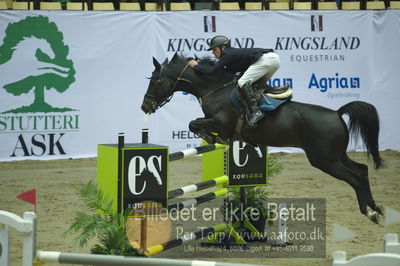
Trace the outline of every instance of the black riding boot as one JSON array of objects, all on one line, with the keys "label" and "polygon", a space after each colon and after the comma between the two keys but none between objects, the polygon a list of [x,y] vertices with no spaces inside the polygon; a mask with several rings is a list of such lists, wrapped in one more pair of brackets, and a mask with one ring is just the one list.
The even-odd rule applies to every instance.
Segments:
[{"label": "black riding boot", "polygon": [[257,96],[252,87],[250,83],[245,83],[241,88],[239,87],[240,91],[246,102],[248,113],[246,117],[248,123],[250,127],[252,127],[256,126],[256,123],[266,115],[258,108],[257,103]]}]

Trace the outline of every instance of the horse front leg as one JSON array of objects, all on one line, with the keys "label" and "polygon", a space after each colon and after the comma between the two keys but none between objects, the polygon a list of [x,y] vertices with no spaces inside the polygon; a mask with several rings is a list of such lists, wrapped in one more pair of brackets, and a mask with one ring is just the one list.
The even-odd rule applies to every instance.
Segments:
[{"label": "horse front leg", "polygon": [[215,119],[211,118],[197,118],[197,119],[190,122],[189,125],[189,130],[194,133],[198,136],[204,139],[207,143],[212,144],[217,143],[226,144],[226,142],[216,135],[212,134],[215,133],[219,133],[218,127],[218,123]]}]

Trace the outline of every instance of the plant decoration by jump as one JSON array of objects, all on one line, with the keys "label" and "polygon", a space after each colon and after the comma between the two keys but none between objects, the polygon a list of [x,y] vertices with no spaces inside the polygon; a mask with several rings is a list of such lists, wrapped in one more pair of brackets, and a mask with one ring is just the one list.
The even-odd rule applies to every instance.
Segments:
[{"label": "plant decoration by jump", "polygon": [[120,213],[111,210],[113,202],[100,188],[91,181],[90,180],[87,184],[80,188],[79,193],[83,200],[85,211],[78,211],[74,221],[64,235],[71,233],[78,233],[78,236],[74,240],[78,243],[80,247],[87,245],[90,240],[94,238],[97,239],[97,243],[91,248],[91,253],[98,254],[126,255],[133,256],[138,255],[130,246],[125,233],[125,226],[127,213]]},{"label": "plant decoration by jump", "polygon": [[[273,219],[271,211],[267,209],[268,194],[267,190],[263,187],[259,186],[260,187],[244,187],[245,203],[244,209],[251,209],[257,212],[252,212],[260,215],[249,215],[249,222],[262,234],[265,230],[265,224],[268,220],[268,224],[272,224],[272,219]],[[241,209],[241,187],[230,188],[230,193],[228,203],[228,217],[235,218],[232,212]],[[278,175],[282,170],[283,166],[278,161],[275,155],[269,154],[268,159],[268,177],[272,177]],[[237,222],[233,218],[231,222]]]}]

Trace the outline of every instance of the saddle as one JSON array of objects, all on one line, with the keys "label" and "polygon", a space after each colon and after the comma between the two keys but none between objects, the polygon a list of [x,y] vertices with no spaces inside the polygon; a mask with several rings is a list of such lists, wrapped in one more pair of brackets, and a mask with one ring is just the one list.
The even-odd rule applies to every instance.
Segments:
[{"label": "saddle", "polygon": [[[271,111],[276,110],[279,106],[292,98],[293,92],[292,90],[289,90],[289,85],[279,88],[275,88],[271,87],[265,83],[261,83],[257,82],[258,84],[252,86],[254,87],[257,95],[258,101],[258,107],[263,111]],[[243,98],[241,97],[237,87],[233,91],[231,95],[231,100],[233,104],[236,108],[240,110],[245,109],[245,103]]]},{"label": "saddle", "polygon": [[[287,92],[290,87],[290,85],[288,85],[281,87],[278,88],[272,87],[267,84],[267,80],[264,78],[259,79],[259,80],[252,84],[253,88],[261,93],[268,94],[279,95],[284,93]],[[277,97],[281,97],[282,98],[281,96],[277,96]]]}]

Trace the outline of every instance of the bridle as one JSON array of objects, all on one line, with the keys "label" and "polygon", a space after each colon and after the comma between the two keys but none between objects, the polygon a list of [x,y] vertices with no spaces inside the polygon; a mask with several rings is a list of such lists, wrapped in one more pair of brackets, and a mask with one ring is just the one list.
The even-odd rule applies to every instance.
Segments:
[{"label": "bridle", "polygon": [[[160,108],[169,102],[170,102],[174,94],[172,93],[168,96],[160,101],[160,105],[158,100],[156,96],[147,92],[145,95],[146,98],[149,98],[154,102],[153,105],[154,110]],[[232,84],[237,83],[237,79],[235,79],[231,81],[214,90],[211,91],[198,99],[201,106],[204,99],[217,92],[223,89]],[[189,84],[193,84],[190,80],[182,78],[185,72],[189,66],[187,63],[180,74],[176,79],[173,85],[170,90],[172,92],[174,91],[180,81],[188,82]],[[162,78],[161,74],[163,65],[160,71],[160,81],[164,91],[164,82],[162,82]]]},{"label": "bridle", "polygon": [[[153,95],[147,92],[145,95],[145,97],[147,97],[156,102],[158,106],[155,109],[161,108],[163,106],[169,102],[170,102],[174,94],[175,93],[172,93],[168,96],[160,101],[161,103],[160,105],[155,95]],[[171,88],[170,91],[173,92],[177,86],[180,81],[184,81],[189,83],[192,84],[192,83],[190,80],[182,78],[185,72],[189,66],[187,63],[184,68],[181,72],[179,76],[176,78],[175,82]],[[161,79],[162,79],[161,75],[160,73],[160,81],[164,91],[164,83]],[[162,68],[160,72],[161,73],[162,72]]]}]

